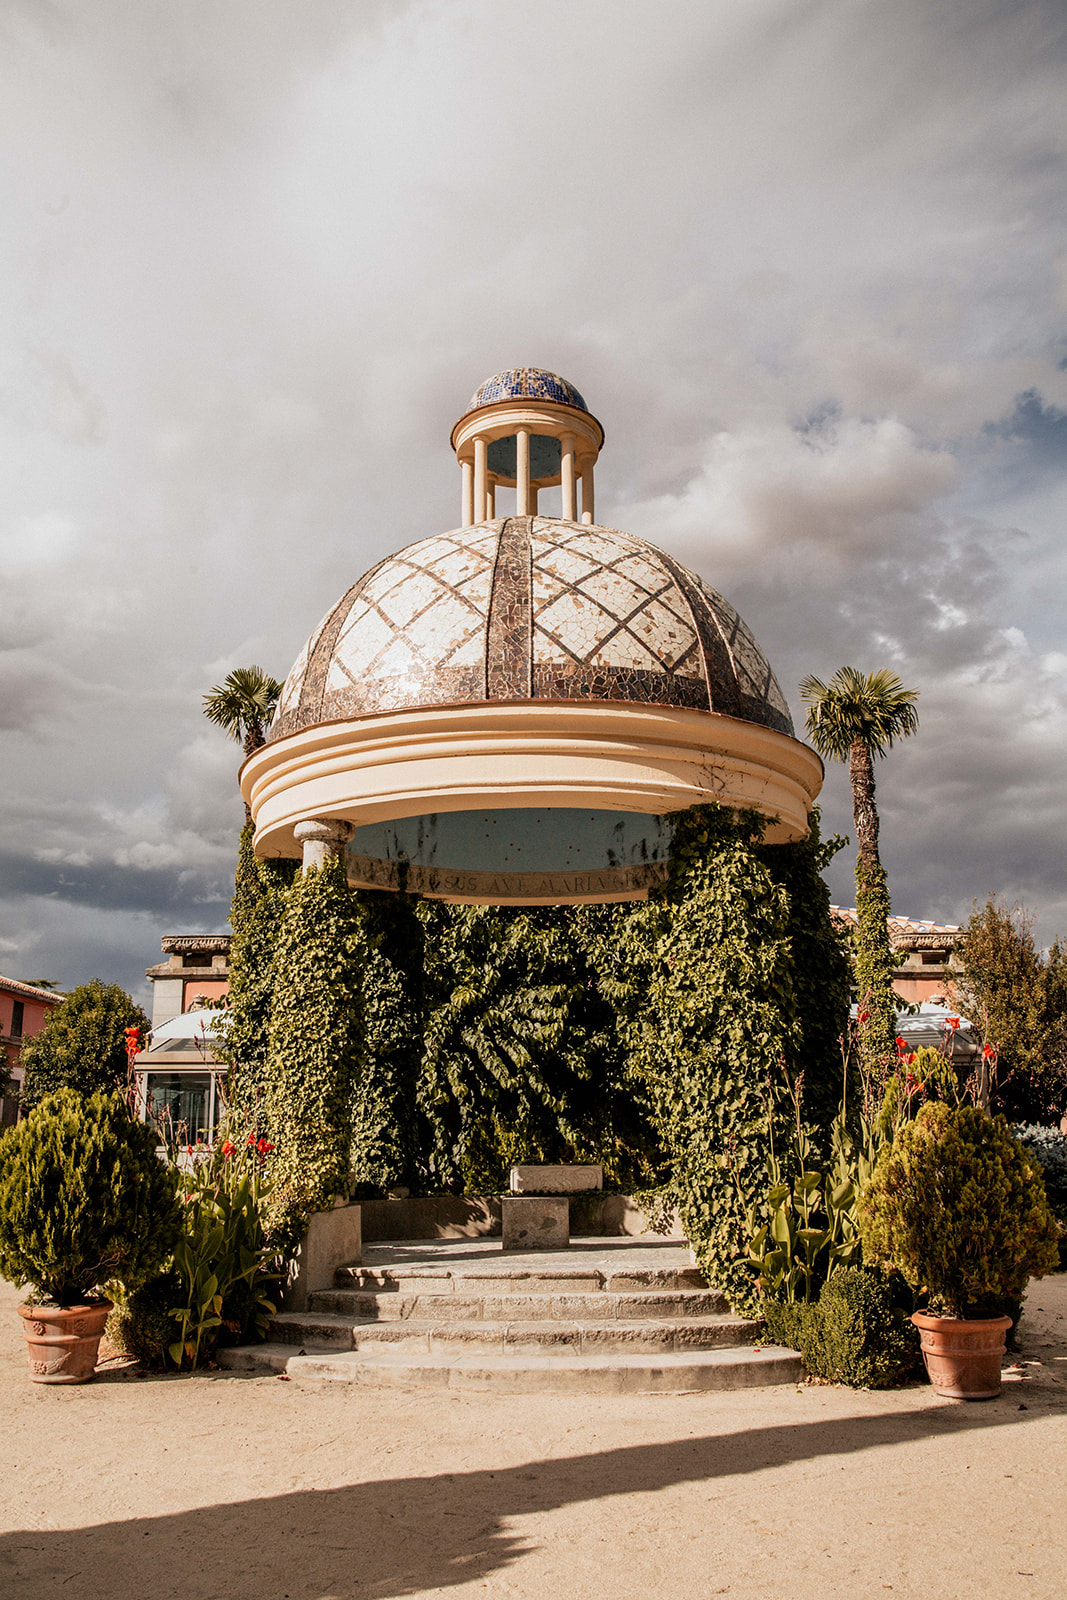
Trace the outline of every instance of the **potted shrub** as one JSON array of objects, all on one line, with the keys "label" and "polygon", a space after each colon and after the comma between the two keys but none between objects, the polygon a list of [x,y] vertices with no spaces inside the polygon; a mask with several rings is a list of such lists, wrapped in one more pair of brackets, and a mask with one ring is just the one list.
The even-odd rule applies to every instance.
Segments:
[{"label": "potted shrub", "polygon": [[32,1285],[30,1300],[18,1308],[27,1340],[31,1379],[46,1383],[81,1383],[93,1377],[100,1337],[111,1305],[103,1292],[112,1280],[132,1288],[156,1272],[174,1249],[179,1229],[178,1174],[158,1159],[156,1130],[132,1119],[122,1095],[97,1093],[87,1098],[69,1088],[45,1097],[23,1120],[0,1136],[0,1274],[19,1286]]},{"label": "potted shrub", "polygon": [[923,1309],[914,1314],[931,1383],[939,1394],[968,1399],[991,1398],[1000,1392],[1000,1367],[1011,1317],[1003,1314],[1006,1304],[1019,1301],[1028,1280],[1053,1270],[1057,1262],[1057,1227],[1048,1205],[1040,1170],[1011,1134],[1003,1117],[993,1117],[977,1107],[933,1103],[924,1107],[880,1154],[874,1175],[859,1204],[864,1258],[899,1270],[916,1292]]}]

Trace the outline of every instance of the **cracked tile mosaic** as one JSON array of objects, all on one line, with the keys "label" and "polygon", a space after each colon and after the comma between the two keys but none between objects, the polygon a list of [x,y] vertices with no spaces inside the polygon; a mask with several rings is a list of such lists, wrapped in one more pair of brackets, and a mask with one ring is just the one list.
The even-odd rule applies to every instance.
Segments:
[{"label": "cracked tile mosaic", "polygon": [[565,379],[544,369],[524,367],[501,371],[485,381],[474,394],[467,408],[468,413],[479,408],[505,399],[518,398],[553,401],[583,411],[588,411],[585,401],[575,387]]},{"label": "cracked tile mosaic", "polygon": [[540,517],[497,519],[423,540],[380,563],[353,586],[319,626],[287,678],[271,739],[323,721],[422,706],[520,699],[592,699],[714,710],[793,732],[782,691],[746,625],[723,597],[654,545],[612,529]]}]

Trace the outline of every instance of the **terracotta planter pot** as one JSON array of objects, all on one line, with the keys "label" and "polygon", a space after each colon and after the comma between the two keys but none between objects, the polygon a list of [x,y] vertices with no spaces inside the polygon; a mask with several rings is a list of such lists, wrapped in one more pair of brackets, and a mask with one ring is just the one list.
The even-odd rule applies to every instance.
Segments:
[{"label": "terracotta planter pot", "polygon": [[984,1319],[959,1319],[934,1316],[918,1311],[910,1319],[920,1332],[922,1353],[931,1384],[937,1393],[947,1397],[976,1400],[997,1397],[1001,1391],[1001,1366],[1006,1347],[1006,1334],[1012,1319],[1007,1316]]},{"label": "terracotta planter pot", "polygon": [[72,1384],[89,1382],[94,1375],[100,1341],[112,1304],[106,1300],[70,1307],[20,1305],[18,1309],[27,1343],[31,1381],[49,1384]]}]

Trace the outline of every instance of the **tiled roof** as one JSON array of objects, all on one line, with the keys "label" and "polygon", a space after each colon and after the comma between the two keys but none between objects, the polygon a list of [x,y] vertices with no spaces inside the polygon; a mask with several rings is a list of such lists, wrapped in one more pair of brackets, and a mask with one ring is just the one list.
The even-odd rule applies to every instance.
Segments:
[{"label": "tiled roof", "polygon": [[792,723],[782,690],[747,626],[724,598],[668,555],[646,541],[611,528],[543,517],[513,517],[457,529],[410,545],[367,572],[325,617],[291,670],[282,692],[271,739],[330,720],[431,706],[500,701],[621,701],[720,712],[792,734]]},{"label": "tiled roof", "polygon": [[0,988],[26,997],[52,1004],[58,1004],[66,997],[62,994],[43,989],[15,980],[0,975]]},{"label": "tiled roof", "polygon": [[[886,921],[892,939],[907,939],[941,935],[947,943],[962,932],[960,925],[942,924],[934,921],[893,916]],[[830,906],[831,916],[840,923],[853,926],[857,923],[857,912],[855,908],[845,908]]]}]

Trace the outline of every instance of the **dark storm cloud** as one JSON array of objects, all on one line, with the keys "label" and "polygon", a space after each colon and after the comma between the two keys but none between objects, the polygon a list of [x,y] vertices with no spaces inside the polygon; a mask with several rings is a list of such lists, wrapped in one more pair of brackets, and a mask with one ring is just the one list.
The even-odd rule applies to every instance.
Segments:
[{"label": "dark storm cloud", "polygon": [[[239,752],[200,720],[200,696],[233,665],[257,660],[282,677],[318,617],[368,565],[394,548],[455,523],[459,489],[447,431],[480,380],[502,366],[537,361],[571,376],[608,429],[597,488],[601,517],[673,549],[737,603],[769,654],[793,704],[804,672],[888,665],[922,689],[922,731],[879,769],[896,907],[915,915],[955,915],[991,886],[1038,906],[1048,936],[1067,923],[1060,813],[1067,731],[1062,633],[1067,192],[1061,153],[1065,11],[1057,4],[729,4],[546,0],[534,11],[477,0],[300,4],[287,0],[135,8],[8,4],[0,18],[0,123],[8,152],[0,278],[9,324],[0,338],[0,895],[0,967],[57,971],[66,983],[104,967],[133,981],[180,918],[208,931],[223,920],[241,811],[234,784]],[[829,772],[826,818],[849,830],[847,779]],[[850,901],[849,862],[834,867],[835,894]]]}]

